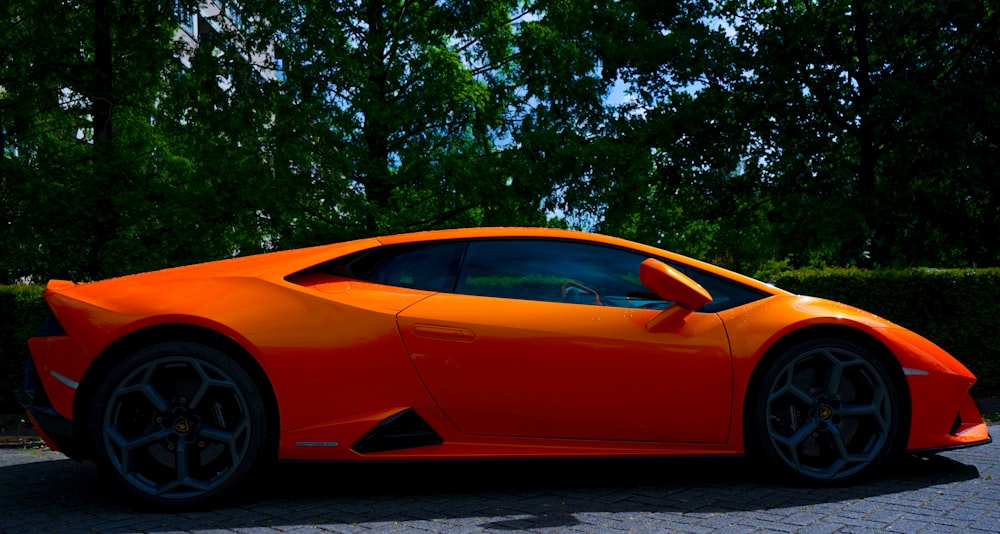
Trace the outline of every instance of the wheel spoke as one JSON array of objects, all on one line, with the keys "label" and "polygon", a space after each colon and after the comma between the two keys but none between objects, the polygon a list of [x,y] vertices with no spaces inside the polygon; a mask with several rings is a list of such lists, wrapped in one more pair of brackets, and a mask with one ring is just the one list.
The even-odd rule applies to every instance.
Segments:
[{"label": "wheel spoke", "polygon": [[117,450],[118,454],[113,454],[111,459],[115,461],[117,470],[122,474],[125,475],[132,471],[131,460],[132,451],[167,438],[172,433],[166,429],[140,436],[133,439],[128,439],[123,436],[113,427],[108,427],[104,433],[106,440],[111,442]]},{"label": "wheel spoke", "polygon": [[240,438],[249,426],[248,422],[244,419],[231,431],[227,431],[219,429],[207,427],[200,428],[198,432],[199,436],[213,441],[225,444],[230,453],[230,459],[233,464],[238,464],[244,453],[245,444],[240,444]]},{"label": "wheel spoke", "polygon": [[810,406],[814,405],[816,401],[815,397],[808,392],[793,384],[789,384],[774,392],[769,396],[768,400],[771,404],[787,394],[790,394],[802,401],[807,405]]},{"label": "wheel spoke", "polygon": [[824,429],[825,433],[828,437],[829,442],[833,443],[836,456],[839,460],[846,461],[850,455],[839,428],[830,421],[824,421]]},{"label": "wheel spoke", "polygon": [[149,400],[155,410],[162,412],[169,410],[169,403],[151,384],[144,384],[140,389],[141,393]]},{"label": "wheel spoke", "polygon": [[197,409],[207,392],[214,387],[227,389],[235,391],[239,388],[234,382],[227,380],[222,380],[211,378],[200,363],[193,362],[193,367],[201,380],[200,386],[188,403],[189,408],[193,410]]},{"label": "wheel spoke", "polygon": [[809,438],[812,433],[816,431],[819,425],[818,421],[814,419],[810,419],[808,425],[800,428],[790,436],[783,436],[779,434],[772,434],[772,438],[778,443],[789,448],[795,449],[802,445],[805,440]]},{"label": "wheel spoke", "polygon": [[813,405],[815,402],[813,395],[799,387],[795,382],[795,367],[792,365],[786,367],[779,380],[775,380],[775,385],[768,399],[769,404],[774,403],[786,394],[791,394],[808,405]]},{"label": "wheel spoke", "polygon": [[888,418],[891,407],[886,401],[886,395],[884,387],[875,387],[872,391],[872,399],[870,403],[852,404],[842,404],[837,410],[837,414],[843,417],[857,417],[872,416],[877,423],[879,431],[886,431],[890,424]]},{"label": "wheel spoke", "polygon": [[190,454],[185,441],[179,442],[174,455],[176,463],[176,475],[174,479],[167,482],[156,487],[156,495],[166,495],[171,493],[180,488],[186,488],[200,492],[210,491],[218,484],[214,482],[203,482],[195,478],[190,475]]},{"label": "wheel spoke", "polygon": [[843,375],[843,367],[842,363],[831,356],[830,356],[832,363],[829,376],[826,385],[826,390],[829,394],[834,395],[839,392]]},{"label": "wheel spoke", "polygon": [[231,432],[213,428],[202,427],[198,432],[199,436],[215,441],[231,445],[235,442],[235,432]]},{"label": "wheel spoke", "polygon": [[869,403],[867,404],[859,404],[841,405],[837,412],[837,414],[843,417],[851,417],[868,416],[870,415],[877,416],[880,422],[880,426],[884,426],[884,422],[881,417],[881,410],[877,403]]},{"label": "wheel spoke", "polygon": [[176,459],[176,480],[180,482],[186,480],[189,476],[189,460],[187,448],[187,442],[184,440],[180,440],[177,445],[175,457]]},{"label": "wheel spoke", "polygon": [[138,384],[120,388],[114,392],[114,398],[120,398],[133,393],[137,393],[143,396],[151,404],[152,408],[158,412],[164,413],[170,410],[170,402],[160,394],[152,385],[145,381]]},{"label": "wheel spoke", "polygon": [[[126,450],[132,450],[143,447],[166,438],[173,433],[168,429],[162,429],[159,431],[141,436],[131,440],[125,440],[121,445],[122,448]],[[120,438],[120,434],[114,433],[117,434]]]}]

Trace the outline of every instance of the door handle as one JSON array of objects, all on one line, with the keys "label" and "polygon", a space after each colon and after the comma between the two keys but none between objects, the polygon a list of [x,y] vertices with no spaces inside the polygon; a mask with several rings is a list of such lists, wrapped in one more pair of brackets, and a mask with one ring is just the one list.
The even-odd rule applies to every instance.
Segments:
[{"label": "door handle", "polygon": [[465,342],[472,342],[475,337],[474,333],[468,329],[455,327],[423,324],[415,324],[412,328],[413,333],[419,337],[456,341]]}]

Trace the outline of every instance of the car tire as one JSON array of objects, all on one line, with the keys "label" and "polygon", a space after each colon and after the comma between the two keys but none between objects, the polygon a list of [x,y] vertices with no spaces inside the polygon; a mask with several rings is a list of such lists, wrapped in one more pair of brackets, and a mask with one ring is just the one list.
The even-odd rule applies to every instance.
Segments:
[{"label": "car tire", "polygon": [[118,362],[96,388],[87,421],[92,450],[100,472],[135,503],[163,511],[204,506],[230,496],[263,462],[269,437],[265,406],[259,389],[250,374],[230,356],[215,348],[191,342],[165,342],[139,349]]},{"label": "car tire", "polygon": [[815,483],[852,480],[870,475],[894,453],[899,434],[901,405],[896,382],[878,357],[865,346],[840,338],[825,338],[801,342],[787,349],[769,364],[756,389],[750,429],[751,451],[764,456],[777,472],[799,482]]}]

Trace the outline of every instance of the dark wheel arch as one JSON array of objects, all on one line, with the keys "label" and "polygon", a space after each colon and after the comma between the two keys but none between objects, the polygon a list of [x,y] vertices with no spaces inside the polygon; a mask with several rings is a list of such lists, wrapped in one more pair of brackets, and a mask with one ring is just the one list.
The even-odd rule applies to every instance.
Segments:
[{"label": "dark wheel arch", "polygon": [[225,335],[204,327],[182,324],[169,324],[149,327],[126,335],[109,346],[92,362],[81,381],[74,400],[73,431],[81,447],[82,457],[93,458],[93,452],[89,447],[89,441],[81,438],[87,434],[88,411],[100,382],[118,361],[141,348],[160,343],[178,341],[201,344],[228,354],[250,374],[262,396],[270,427],[268,434],[270,438],[265,455],[272,460],[277,461],[280,416],[277,401],[273,388],[263,369],[254,357],[238,343]]},{"label": "dark wheel arch", "polygon": [[898,394],[899,412],[899,427],[895,441],[893,454],[901,453],[905,448],[909,435],[911,416],[911,405],[909,388],[901,366],[888,348],[873,336],[851,327],[839,325],[814,325],[791,332],[772,345],[756,365],[747,386],[743,400],[742,415],[743,440],[746,456],[760,458],[763,454],[754,438],[754,415],[756,396],[760,390],[762,380],[767,372],[779,357],[792,347],[815,339],[834,338],[857,344],[869,350],[887,370]]}]

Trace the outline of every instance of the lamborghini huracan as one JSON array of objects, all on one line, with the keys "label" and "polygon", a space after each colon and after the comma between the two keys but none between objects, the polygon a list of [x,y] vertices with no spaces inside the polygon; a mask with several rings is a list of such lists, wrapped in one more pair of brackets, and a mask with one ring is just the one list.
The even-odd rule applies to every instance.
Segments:
[{"label": "lamborghini huracan", "polygon": [[391,461],[752,455],[787,477],[810,483],[841,482],[868,476],[889,458],[989,443],[989,431],[968,391],[976,378],[948,353],[915,333],[851,306],[791,293],[723,269],[667,251],[608,236],[552,229],[487,228],[412,233],[225,260],[90,283],[51,280],[44,294],[51,316],[31,339],[25,394],[28,413],[47,445],[75,459],[88,459],[129,498],[166,509],[202,505],[230,495],[273,461]]}]

